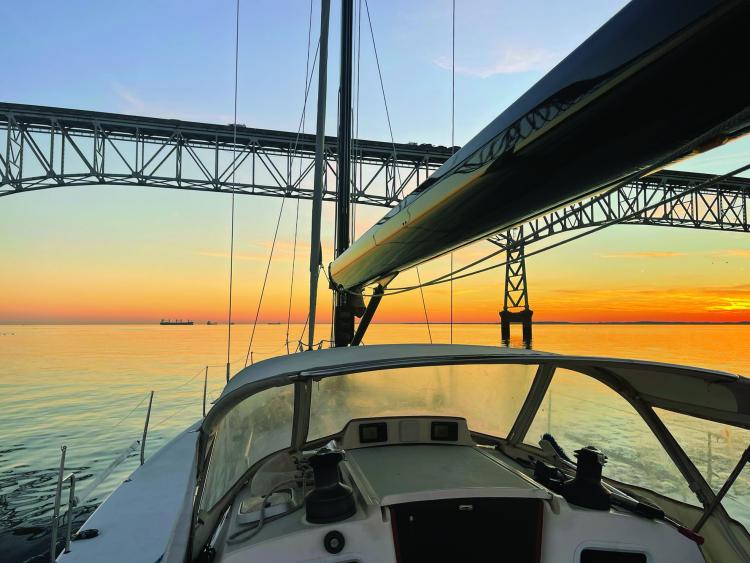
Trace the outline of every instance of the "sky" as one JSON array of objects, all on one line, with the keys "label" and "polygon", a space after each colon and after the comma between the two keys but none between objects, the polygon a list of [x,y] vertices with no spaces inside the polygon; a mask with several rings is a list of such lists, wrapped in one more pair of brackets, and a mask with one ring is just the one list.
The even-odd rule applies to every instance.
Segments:
[{"label": "sky", "polygon": [[[230,196],[147,188],[93,186],[44,190],[0,199],[0,323],[153,322],[163,317],[223,320],[227,311]],[[5,38],[2,101],[221,123],[233,121],[235,3],[231,1],[135,0],[124,2],[6,0],[0,6]],[[621,225],[527,260],[529,292],[535,321],[750,321],[750,242],[745,234]],[[456,1],[455,145],[464,144],[625,4],[621,0],[531,1]],[[451,1],[370,0],[369,7],[395,141],[451,145]],[[310,3],[305,0],[241,0],[237,121],[251,127],[296,131],[303,103]],[[291,297],[293,321],[306,318],[310,213],[308,202],[299,203],[299,223],[295,222],[297,201],[285,201],[259,320],[285,322]],[[239,323],[254,319],[281,202],[278,198],[237,197],[234,314]],[[495,322],[502,304],[503,268],[454,284],[454,317],[457,322]],[[370,34],[363,20],[362,37],[359,137],[389,141],[390,137]],[[750,150],[747,138],[675,166],[680,169],[722,174],[741,164]],[[378,311],[377,322],[421,322],[425,311],[417,293],[386,298]],[[327,132],[335,135],[340,2],[332,1]],[[423,291],[430,322],[446,322],[450,316],[447,285]],[[454,254],[456,268],[493,250],[490,243],[479,243]],[[331,260],[333,209],[326,203],[323,229],[324,261]],[[358,208],[357,235],[383,216],[383,208]],[[422,280],[447,272],[448,258],[441,258],[420,268]],[[322,283],[319,322],[330,318],[330,293]],[[319,0],[313,0],[312,44],[317,40]],[[417,280],[415,270],[401,274],[398,285],[410,285]],[[295,223],[299,226],[293,275]]]}]

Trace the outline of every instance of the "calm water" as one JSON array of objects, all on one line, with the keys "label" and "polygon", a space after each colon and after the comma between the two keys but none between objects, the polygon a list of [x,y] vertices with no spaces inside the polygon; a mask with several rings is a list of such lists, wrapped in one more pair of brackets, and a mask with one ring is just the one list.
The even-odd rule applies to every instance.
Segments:
[{"label": "calm water", "polygon": [[[219,395],[225,378],[226,326],[91,325],[87,326],[0,326],[0,428],[4,429],[0,452],[0,551],[12,561],[25,559],[31,547],[40,545],[49,521],[61,443],[68,446],[66,467],[78,475],[80,493],[141,435],[149,390],[155,391],[146,455],[153,452],[200,416],[204,374],[208,366],[208,398]],[[640,358],[708,367],[750,376],[750,326],[535,325],[534,348],[553,352]],[[425,342],[429,336],[424,325],[374,325],[369,331],[367,343]],[[286,325],[259,325],[252,354],[254,361],[285,352]],[[87,508],[92,509],[138,465],[138,453],[134,452],[84,501]],[[453,328],[455,343],[496,344],[500,335],[498,325],[460,325]],[[233,330],[233,372],[243,366],[251,327],[236,325]],[[446,325],[431,326],[434,342],[447,342],[449,329]],[[290,338],[298,339],[302,326],[291,326]],[[320,326],[319,337],[329,334],[329,326]],[[696,447],[704,445],[705,437],[696,435]],[[713,472],[721,473],[726,469],[715,462]],[[713,447],[719,455],[726,439]]]}]

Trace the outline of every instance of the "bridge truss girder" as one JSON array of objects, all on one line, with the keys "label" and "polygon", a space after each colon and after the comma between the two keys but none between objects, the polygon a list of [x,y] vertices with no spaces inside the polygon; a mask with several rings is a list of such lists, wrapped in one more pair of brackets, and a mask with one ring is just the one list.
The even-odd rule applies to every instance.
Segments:
[{"label": "bridge truss girder", "polygon": [[493,236],[489,240],[504,250],[506,259],[504,305],[501,314],[501,330],[503,342],[510,339],[510,323],[523,324],[523,340],[528,344],[531,339],[531,317],[534,313],[529,307],[526,270],[526,246],[571,231],[587,229],[592,230],[610,224],[663,226],[741,232],[750,233],[750,179],[734,178],[703,188],[698,186],[712,176],[672,171],[664,171],[571,205],[534,219],[521,226]]},{"label": "bridge truss girder", "polygon": [[750,232],[750,178],[731,178],[705,188],[695,188],[713,176],[703,174],[668,171],[663,171],[589,198],[531,220],[524,225],[523,235],[515,238],[502,234],[495,235],[488,240],[503,248],[514,245],[527,245],[538,242],[552,236],[580,229],[600,227],[607,224],[644,225],[705,229],[741,232]]},{"label": "bridge truss girder", "polygon": [[[247,128],[238,124],[236,139],[233,125],[218,125],[94,112],[0,103],[0,196],[56,187],[107,184],[111,185],[142,186],[311,199],[312,193],[315,139],[313,135]],[[451,156],[450,149],[431,145],[399,144],[357,140],[353,144],[352,202],[390,207],[399,201]],[[336,138],[328,137],[325,149],[327,164],[324,199],[335,202]]]}]

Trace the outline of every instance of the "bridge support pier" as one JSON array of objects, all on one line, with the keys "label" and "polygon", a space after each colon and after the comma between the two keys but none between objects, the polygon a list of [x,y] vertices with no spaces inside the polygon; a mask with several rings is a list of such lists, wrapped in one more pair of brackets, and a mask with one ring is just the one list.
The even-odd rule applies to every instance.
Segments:
[{"label": "bridge support pier", "polygon": [[503,309],[500,313],[501,339],[504,344],[508,344],[510,340],[510,324],[522,324],[522,338],[525,346],[530,348],[532,337],[532,320],[533,312],[529,307],[525,262],[525,249],[523,241],[523,226],[504,233],[506,252],[506,262],[504,304]]},{"label": "bridge support pier", "polygon": [[504,310],[500,311],[501,327],[501,338],[504,344],[510,342],[510,324],[522,324],[522,338],[525,345],[530,345],[532,338],[532,321],[533,311],[529,309],[525,309],[520,311],[512,311]]}]

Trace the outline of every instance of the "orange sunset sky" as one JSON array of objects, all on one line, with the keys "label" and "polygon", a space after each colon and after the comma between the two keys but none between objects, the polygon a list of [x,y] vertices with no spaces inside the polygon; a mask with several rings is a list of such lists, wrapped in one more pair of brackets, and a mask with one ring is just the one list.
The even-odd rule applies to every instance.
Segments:
[{"label": "orange sunset sky", "polygon": [[[50,189],[0,198],[0,323],[153,323],[162,318],[226,321],[227,305],[230,195],[149,188],[94,186]],[[4,12],[10,49],[3,87],[3,101],[227,124],[233,122],[234,60],[234,2],[121,4],[26,3]],[[528,259],[530,303],[537,321],[750,321],[750,234],[620,225]],[[625,0],[580,0],[576,2],[504,2],[465,0],[456,13],[455,144],[463,145],[621,8]],[[396,3],[370,3],[390,112],[388,121],[369,35],[363,35],[357,126],[360,138],[390,140],[389,121],[396,141],[451,145],[451,2],[414,0]],[[237,121],[251,127],[296,131],[303,106],[309,15],[307,3],[265,1],[244,2],[240,30]],[[247,323],[254,318],[281,199],[237,196],[234,320]],[[286,322],[290,291],[296,200],[286,200],[260,321]],[[496,322],[501,307],[504,267],[454,284],[456,322]],[[292,303],[292,321],[303,322],[307,312],[310,203],[299,206],[299,231]],[[674,166],[678,169],[721,174],[748,163],[750,139],[745,138]],[[375,322],[422,322],[425,316],[418,291],[384,299]],[[334,9],[331,30],[327,132],[335,135],[338,79],[338,15]],[[449,320],[447,284],[424,289],[428,317],[435,323]],[[455,253],[456,268],[494,250],[484,241]],[[384,208],[357,208],[357,235],[384,215]],[[333,208],[324,205],[324,264],[331,260]],[[422,281],[447,272],[447,256],[420,267]],[[321,277],[319,322],[330,319],[330,293]],[[306,128],[313,130],[316,83],[313,79]],[[392,285],[412,285],[418,280],[414,270],[403,273]],[[92,48],[90,29],[102,29],[109,39]],[[59,62],[61,25],[67,30],[63,63]],[[317,1],[311,26],[314,43],[318,22]],[[184,32],[165,37],[162,30],[177,28]]]},{"label": "orange sunset sky", "polygon": [[[0,280],[0,323],[157,322],[161,317],[224,321],[227,307],[229,195],[137,188],[102,187],[58,189],[3,198],[0,202],[0,258],[5,268]],[[749,234],[658,227],[618,226],[527,259],[531,305],[537,321],[683,321],[722,322],[750,321],[750,238]],[[237,322],[250,322],[254,317],[281,199],[237,197],[234,313]],[[279,234],[260,317],[261,321],[286,321],[290,288],[296,199],[285,201]],[[456,322],[495,322],[502,303],[503,267],[454,284],[454,313]],[[295,267],[292,321],[303,322],[307,311],[310,203],[301,201],[297,256]],[[424,315],[418,291],[385,299],[375,320],[379,322],[422,322]],[[449,317],[449,290],[447,284],[424,289],[430,322],[446,322]],[[750,142],[741,139],[740,145],[701,157],[690,167],[730,169]],[[489,243],[479,243],[455,253],[456,268],[493,250]],[[359,234],[383,214],[382,208],[358,208],[356,229]],[[444,273],[450,265],[445,256],[421,267],[422,281]],[[319,323],[330,319],[330,293],[321,277]],[[333,207],[325,204],[323,242],[332,240]],[[414,270],[403,273],[393,285],[411,285],[417,281]],[[331,259],[331,245],[324,245],[324,262]]]}]

